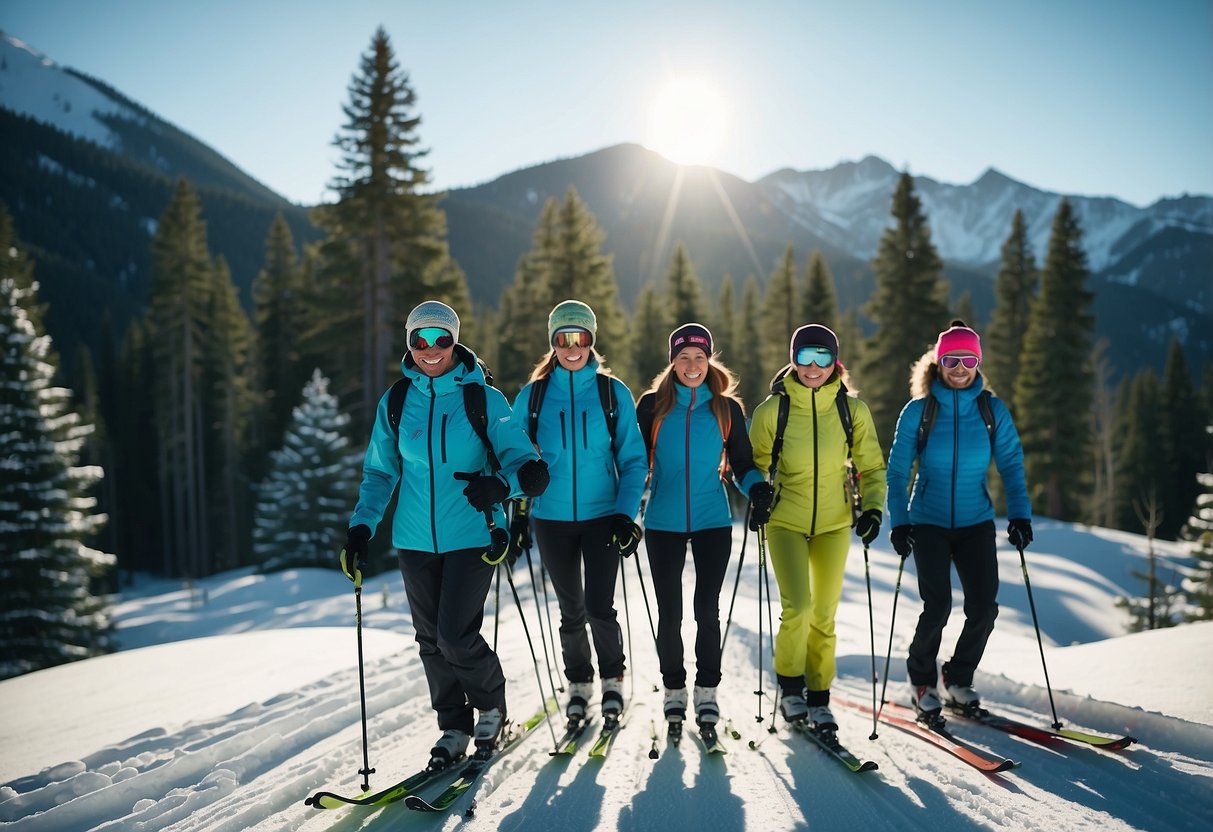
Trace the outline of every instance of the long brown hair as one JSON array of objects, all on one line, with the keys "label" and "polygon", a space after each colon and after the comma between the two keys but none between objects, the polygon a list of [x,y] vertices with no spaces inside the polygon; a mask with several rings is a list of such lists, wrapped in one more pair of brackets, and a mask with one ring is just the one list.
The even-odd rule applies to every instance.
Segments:
[{"label": "long brown hair", "polygon": [[[713,353],[709,358],[706,383],[713,396],[709,403],[710,408],[720,427],[722,437],[727,439],[730,423],[728,399],[736,401],[745,414],[744,404],[737,393],[737,379],[734,373],[718,359],[717,354]],[[676,375],[672,361],[668,366],[655,376],[648,391],[654,395],[654,405],[653,424],[657,425],[674,407],[676,396],[675,389]]]}]

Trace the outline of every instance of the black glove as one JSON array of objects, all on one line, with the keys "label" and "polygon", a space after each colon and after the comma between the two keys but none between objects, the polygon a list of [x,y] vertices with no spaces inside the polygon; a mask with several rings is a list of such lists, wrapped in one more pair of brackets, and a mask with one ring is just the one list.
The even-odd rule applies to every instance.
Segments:
[{"label": "black glove", "polygon": [[623,557],[629,557],[635,553],[637,549],[642,536],[642,531],[639,525],[630,517],[624,514],[617,514],[612,517],[611,524],[611,542]]},{"label": "black glove", "polygon": [[348,529],[346,543],[339,556],[339,561],[342,571],[351,581],[358,582],[358,578],[354,573],[366,571],[368,552],[368,545],[371,535],[368,525],[360,524]]},{"label": "black glove", "polygon": [[749,497],[751,505],[749,527],[750,531],[757,531],[759,526],[764,525],[769,521],[770,517],[774,491],[773,486],[765,481],[760,481],[752,486],[749,491]]},{"label": "black glove", "polygon": [[907,524],[896,526],[890,531],[890,539],[895,551],[903,560],[907,558],[912,554],[913,546],[913,541],[912,526]]},{"label": "black glove", "polygon": [[1021,550],[1027,548],[1034,538],[1030,519],[1022,518],[1014,518],[1009,520],[1008,527],[1008,537],[1013,546]]},{"label": "black glove", "polygon": [[861,514],[855,523],[855,530],[866,548],[879,536],[882,519],[882,512],[877,509],[868,509]]},{"label": "black glove", "polygon": [[549,483],[550,478],[547,464],[542,460],[537,459],[528,461],[519,468],[517,475],[522,492],[528,497],[536,497],[542,495]]},{"label": "black glove", "polygon": [[456,472],[453,477],[458,480],[467,481],[468,485],[464,488],[463,493],[472,507],[481,512],[491,511],[494,505],[503,502],[509,494],[508,486],[498,477],[493,475],[487,475],[477,472]]},{"label": "black glove", "polygon": [[509,547],[507,557],[507,562],[511,568],[517,559],[524,550],[529,550],[533,545],[529,520],[529,513],[520,506],[515,512],[509,527]]}]

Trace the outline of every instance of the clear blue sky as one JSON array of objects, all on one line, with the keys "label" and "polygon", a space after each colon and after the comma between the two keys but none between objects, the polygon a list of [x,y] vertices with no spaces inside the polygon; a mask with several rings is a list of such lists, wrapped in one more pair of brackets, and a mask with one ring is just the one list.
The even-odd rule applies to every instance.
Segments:
[{"label": "clear blue sky", "polygon": [[518,168],[627,141],[653,145],[652,101],[672,77],[697,76],[713,90],[725,119],[706,162],[751,181],[780,168],[822,168],[875,153],[900,168],[945,182],[968,183],[989,167],[1048,191],[1118,197],[1140,206],[1182,192],[1213,194],[1213,3],[1208,0],[1023,0],[1019,2],[879,0],[611,2],[441,2],[434,0],[175,2],[155,0],[2,0],[0,27],[61,63],[96,76],[211,145],[263,182],[297,202],[318,202],[335,171],[331,141],[341,124],[347,85],[377,25],[383,24],[418,96],[422,140],[436,187],[481,183]]}]

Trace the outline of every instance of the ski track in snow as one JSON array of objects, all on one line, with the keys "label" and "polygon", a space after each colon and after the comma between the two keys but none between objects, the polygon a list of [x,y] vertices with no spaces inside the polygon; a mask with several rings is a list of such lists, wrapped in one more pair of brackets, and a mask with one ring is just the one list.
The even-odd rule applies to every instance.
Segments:
[{"label": "ski track in snow", "polygon": [[[0,830],[166,830],[171,832],[431,829],[588,830],[784,829],[1079,830],[1206,830],[1213,815],[1213,727],[1054,689],[1054,701],[1066,726],[1109,734],[1132,733],[1140,742],[1124,752],[1107,752],[1059,740],[1046,746],[954,718],[949,723],[957,736],[990,753],[1016,759],[1021,768],[989,776],[891,725],[880,723],[878,741],[869,741],[870,716],[837,706],[841,740],[856,756],[879,763],[879,771],[856,775],[780,722],[770,735],[773,686],[769,631],[762,635],[762,722],[756,721],[759,653],[757,574],[752,563],[729,630],[720,695],[723,716],[743,737],[736,741],[721,730],[728,754],[707,756],[689,723],[679,746],[668,743],[660,713],[659,673],[634,571],[628,570],[635,689],[628,720],[605,761],[588,759],[589,733],[574,758],[551,758],[552,734],[564,727],[561,715],[540,726],[443,815],[412,813],[401,804],[380,808],[310,809],[301,801],[318,789],[357,794],[362,757],[357,671],[348,669],[221,715],[177,725],[163,725],[0,787]],[[420,662],[411,644],[408,649],[367,664],[365,671],[372,788],[381,789],[421,768],[437,733]],[[513,718],[530,716],[540,699],[536,672],[512,603],[503,599],[500,651],[507,673]],[[1000,714],[1043,725],[1051,721],[1046,689],[988,670],[976,679],[988,706]],[[847,636],[864,651],[839,647],[837,695],[863,704],[872,702],[866,627]],[[899,635],[908,638],[914,613],[912,599],[904,599]],[[689,667],[693,666],[694,622],[683,622]],[[545,694],[550,683],[538,637],[535,646]],[[649,760],[652,720],[656,721],[660,759]],[[535,610],[524,570],[518,583],[528,609]],[[840,629],[860,626],[861,617],[840,611]],[[905,693],[896,671],[886,693],[893,700]],[[863,592],[849,566],[846,599]],[[891,587],[881,600],[886,616]],[[462,814],[475,801],[474,819]]]}]

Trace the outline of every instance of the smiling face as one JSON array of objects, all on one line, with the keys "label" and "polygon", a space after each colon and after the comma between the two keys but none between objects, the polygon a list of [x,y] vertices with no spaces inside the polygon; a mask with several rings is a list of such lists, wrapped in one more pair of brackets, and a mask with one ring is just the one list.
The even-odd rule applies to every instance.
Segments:
[{"label": "smiling face", "polygon": [[432,378],[440,376],[452,369],[455,361],[453,353],[454,339],[449,331],[436,327],[426,327],[410,333],[410,352],[417,367],[427,376]]},{"label": "smiling face", "polygon": [[[947,387],[954,389],[964,389],[970,386],[976,378],[980,361],[973,351],[952,351],[944,356],[940,356],[937,365],[940,378]],[[965,367],[966,358],[973,367]],[[956,364],[950,368],[948,364]]]},{"label": "smiling face", "polygon": [[688,347],[681,350],[675,357],[673,364],[676,377],[678,382],[687,387],[696,388],[703,383],[707,377],[708,365],[708,357],[703,349],[696,347]]},{"label": "smiling face", "polygon": [[818,389],[829,380],[835,369],[836,357],[831,350],[824,347],[815,346],[801,347],[796,353],[795,362],[797,377],[803,385],[812,389]]}]

